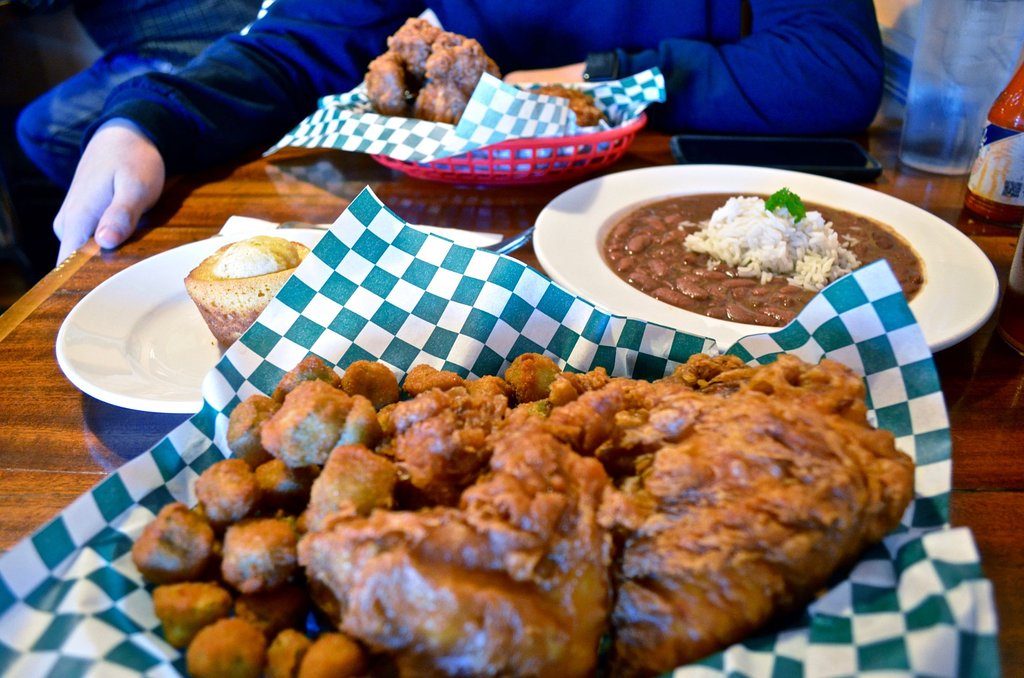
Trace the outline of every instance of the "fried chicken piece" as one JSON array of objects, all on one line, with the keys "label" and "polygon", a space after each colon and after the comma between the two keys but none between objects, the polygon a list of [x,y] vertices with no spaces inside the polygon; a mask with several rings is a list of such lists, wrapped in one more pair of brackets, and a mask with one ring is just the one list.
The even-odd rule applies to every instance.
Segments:
[{"label": "fried chicken piece", "polygon": [[336,389],[340,389],[342,385],[341,379],[331,366],[315,355],[309,355],[282,377],[273,393],[273,399],[280,403],[284,401],[287,395],[302,383],[310,381],[321,381]]},{"label": "fried chicken piece", "polygon": [[366,361],[357,361],[348,366],[342,377],[342,389],[351,396],[360,395],[368,399],[377,410],[398,401],[400,395],[398,382],[391,370],[383,364]]},{"label": "fried chicken piece", "polygon": [[577,125],[581,127],[587,127],[599,125],[601,121],[607,120],[604,114],[596,105],[593,96],[587,92],[563,85],[551,84],[531,90],[535,94],[547,95],[567,99],[570,109],[575,113]]},{"label": "fried chicken piece", "polygon": [[417,95],[414,107],[414,117],[432,121],[453,124],[457,124],[471,95],[484,72],[500,78],[500,71],[495,63],[485,52],[478,41],[455,34],[442,32],[434,42],[430,56],[426,62],[426,83]]},{"label": "fried chicken piece", "polygon": [[253,395],[235,407],[230,416],[226,437],[228,445],[235,457],[244,460],[252,469],[273,458],[263,447],[260,438],[260,430],[264,421],[270,418],[280,407],[280,403],[264,395]]},{"label": "fried chicken piece", "polygon": [[501,421],[507,412],[507,398],[503,395],[472,395],[462,386],[443,391],[435,389],[424,392],[412,399],[397,404],[390,417],[395,433],[393,449],[396,462],[416,492],[432,504],[454,505],[463,489],[474,481],[489,459],[491,451],[487,438],[493,427]]},{"label": "fried chicken piece", "polygon": [[153,521],[146,526],[139,538],[132,546],[132,560],[142,575],[149,581],[156,584],[166,584],[198,579],[203,576],[213,556],[214,544],[214,532],[208,522],[183,504],[175,502],[164,506]]},{"label": "fried chicken piece", "polygon": [[186,658],[188,674],[193,678],[257,678],[261,675],[265,660],[266,642],[262,633],[257,629],[243,620],[232,618],[223,619],[203,628],[188,647]]},{"label": "fried chicken piece", "polygon": [[227,617],[231,610],[231,596],[226,590],[213,583],[188,582],[160,586],[153,590],[154,611],[163,628],[163,634],[168,643],[177,648],[185,648],[202,628],[222,618]]},{"label": "fried chicken piece", "polygon": [[601,510],[602,524],[619,532],[624,541],[616,571],[617,597],[613,618],[616,659],[620,673],[645,675],[670,670],[738,641],[773,618],[806,603],[836,569],[851,561],[869,544],[877,541],[896,526],[913,493],[913,462],[895,448],[892,433],[872,429],[864,418],[862,381],[839,364],[808,365],[785,356],[772,365],[753,369],[737,391],[727,398],[695,392],[680,383],[652,384],[622,399],[629,405],[646,401],[646,414],[634,416],[625,407],[611,416],[617,423],[606,440],[651,447],[639,474],[608,494]]},{"label": "fried chicken piece", "polygon": [[324,463],[331,450],[338,445],[354,444],[375,445],[382,435],[374,406],[363,396],[350,396],[320,380],[302,382],[286,397],[283,405],[263,426],[261,436],[264,447],[291,468]]},{"label": "fried chicken piece", "polygon": [[416,396],[429,390],[434,389],[444,390],[465,385],[465,380],[458,374],[448,371],[440,371],[426,364],[421,364],[415,366],[408,372],[402,385],[402,389],[410,396]]},{"label": "fried chicken piece", "polygon": [[270,590],[285,583],[290,578],[296,567],[296,551],[297,537],[291,522],[279,519],[267,518],[248,520],[229,527],[225,534],[221,567],[223,579],[240,592],[245,594]]},{"label": "fried chicken piece", "polygon": [[407,83],[405,66],[399,56],[392,52],[386,52],[370,62],[365,78],[366,94],[378,113],[390,116],[409,116],[412,106],[412,101],[409,93],[412,88]]},{"label": "fried chicken piece", "polygon": [[495,436],[491,471],[463,494],[460,509],[437,508],[414,512],[376,511],[368,517],[336,522],[327,531],[307,534],[300,543],[300,560],[312,585],[329,591],[336,600],[335,613],[341,629],[376,652],[394,653],[402,675],[558,675],[567,677],[589,675],[596,665],[599,640],[605,631],[609,604],[610,541],[595,515],[609,480],[597,460],[582,458],[536,425],[528,423]]},{"label": "fried chicken piece", "polygon": [[321,473],[313,485],[310,502],[306,514],[305,523],[307,531],[317,531],[323,528],[333,515],[349,516],[366,515],[375,508],[391,508],[393,501],[393,492],[397,477],[396,466],[386,459],[361,446],[343,446],[335,449],[331,454]]},{"label": "fried chicken piece", "polygon": [[243,519],[253,511],[259,498],[259,491],[256,479],[248,464],[240,459],[233,458],[215,463],[205,470],[196,481],[195,489],[200,505],[209,521],[220,529],[226,525]]},{"label": "fried chicken piece", "polygon": [[431,52],[433,43],[442,32],[440,28],[421,18],[409,18],[397,32],[388,38],[387,43],[389,50],[395,57],[416,80],[422,81],[426,74],[426,63]]},{"label": "fried chicken piece", "polygon": [[465,381],[465,387],[471,396],[482,397],[497,395],[501,395],[509,398],[513,395],[513,391],[507,382],[503,378],[492,376],[483,376],[478,379]]}]

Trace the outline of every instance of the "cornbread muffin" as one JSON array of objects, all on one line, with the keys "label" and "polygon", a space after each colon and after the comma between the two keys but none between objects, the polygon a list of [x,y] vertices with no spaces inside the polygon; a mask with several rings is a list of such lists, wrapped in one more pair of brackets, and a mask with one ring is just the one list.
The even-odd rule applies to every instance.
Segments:
[{"label": "cornbread muffin", "polygon": [[185,278],[185,287],[218,342],[228,345],[236,341],[255,320],[309,252],[306,246],[274,236],[257,236],[224,246],[206,259]]}]

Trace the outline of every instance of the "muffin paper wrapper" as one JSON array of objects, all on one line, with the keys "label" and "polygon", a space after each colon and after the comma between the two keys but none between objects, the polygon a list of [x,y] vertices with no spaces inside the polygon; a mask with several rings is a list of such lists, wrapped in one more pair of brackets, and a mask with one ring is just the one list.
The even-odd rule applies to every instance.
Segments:
[{"label": "muffin paper wrapper", "polygon": [[[554,137],[567,136],[601,128],[578,128],[574,114],[564,98],[535,94],[504,83],[500,79],[485,73],[470,98],[458,125],[377,114],[367,97],[364,84],[346,93],[324,97],[319,101],[318,109],[267,151],[267,156],[284,147],[329,148],[387,156],[401,161],[427,162],[459,155],[508,140],[533,137]],[[595,103],[616,127],[637,119],[650,103],[663,102],[666,97],[664,78],[659,69],[653,68],[620,80],[578,85],[594,96]]]},{"label": "muffin paper wrapper", "polygon": [[[515,356],[528,351],[547,353],[568,369],[585,370],[604,365],[613,375],[650,379],[664,376],[695,352],[716,350],[713,340],[603,312],[518,261],[411,229],[366,188],[349,206],[258,319],[204,379],[202,410],[70,505],[56,519],[0,556],[0,670],[9,675],[183,675],[184,657],[161,638],[148,586],[131,562],[130,546],[162,506],[173,500],[195,505],[194,481],[203,470],[226,456],[225,434],[228,412],[250,394],[270,393],[282,375],[311,352],[342,368],[359,359],[384,361],[400,375],[421,362],[473,376],[501,373]],[[788,327],[743,338],[728,350],[751,364],[769,362],[783,352],[814,362],[828,356],[865,375],[871,419],[895,434],[898,447],[916,459],[916,496],[895,533],[863,554],[858,564],[786,627],[754,637],[676,672],[680,675],[835,676],[875,670],[941,676],[999,674],[993,589],[984,577],[970,531],[947,524],[951,481],[951,441],[943,396],[930,351],[887,263],[877,262],[840,279],[818,294]]]}]

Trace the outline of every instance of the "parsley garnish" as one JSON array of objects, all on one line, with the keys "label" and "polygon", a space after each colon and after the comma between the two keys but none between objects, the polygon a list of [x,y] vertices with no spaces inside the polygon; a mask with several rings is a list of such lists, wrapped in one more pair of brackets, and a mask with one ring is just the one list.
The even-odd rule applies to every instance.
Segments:
[{"label": "parsley garnish", "polygon": [[765,203],[765,207],[767,211],[772,212],[781,207],[786,208],[789,214],[794,219],[794,223],[798,222],[806,216],[806,209],[800,197],[786,188],[782,188],[771,195]]}]

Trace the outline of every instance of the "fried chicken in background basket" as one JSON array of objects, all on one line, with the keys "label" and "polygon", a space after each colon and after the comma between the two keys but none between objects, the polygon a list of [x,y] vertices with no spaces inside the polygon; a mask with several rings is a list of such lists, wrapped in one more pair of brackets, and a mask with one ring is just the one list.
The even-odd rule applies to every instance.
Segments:
[{"label": "fried chicken in background basket", "polygon": [[[281,409],[237,406],[229,423],[231,439],[248,460],[219,461],[202,474],[198,508],[172,505],[145,529],[132,555],[146,577],[163,584],[216,578],[218,553],[223,552],[222,579],[238,600],[270,595],[282,585],[298,592],[296,610],[311,599],[332,642],[346,643],[354,654],[347,666],[415,675],[528,675],[587,676],[610,668],[613,675],[652,675],[701,658],[753,634],[767,623],[806,604],[836,571],[896,527],[913,494],[913,462],[895,448],[892,434],[867,424],[864,383],[847,368],[827,360],[814,367],[786,355],[770,365],[749,368],[736,358],[696,355],[669,377],[653,382],[609,377],[602,367],[585,374],[564,373],[547,357],[525,353],[503,375],[471,380],[421,364],[408,373],[399,403],[396,377],[383,366],[359,361],[340,380],[331,368],[310,356],[281,380]],[[227,615],[223,604],[192,612],[185,603],[157,608],[165,627],[184,628],[181,642],[199,632],[188,652],[189,668],[228,665],[240,651],[231,643],[214,643],[197,627]],[[270,650],[245,661],[285,661],[303,673],[316,654],[296,634],[303,625],[265,632]],[[283,454],[278,439],[310,439],[351,429],[361,434],[332,449],[322,470],[304,455]],[[290,484],[299,501],[268,502],[258,478],[290,470],[316,480]],[[225,501],[231,502],[234,526],[215,521]],[[358,400],[377,412],[374,427],[352,403]],[[261,614],[249,614],[238,626],[261,625]],[[226,534],[223,547],[210,547],[214,535]],[[272,545],[261,525],[274,524]],[[604,636],[612,641],[609,652],[599,652]],[[349,406],[337,406],[327,392],[333,392]]]},{"label": "fried chicken in background basket", "polygon": [[454,124],[458,122],[472,93],[484,72],[500,78],[501,74],[495,62],[487,55],[478,41],[458,34],[443,31],[424,19],[411,18],[388,41],[389,50],[370,63],[365,79],[368,97],[378,112],[384,115],[414,117],[430,121]]}]

